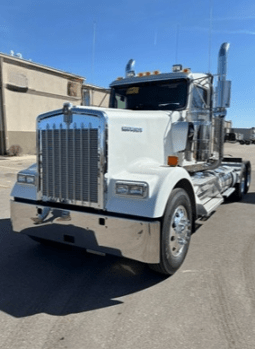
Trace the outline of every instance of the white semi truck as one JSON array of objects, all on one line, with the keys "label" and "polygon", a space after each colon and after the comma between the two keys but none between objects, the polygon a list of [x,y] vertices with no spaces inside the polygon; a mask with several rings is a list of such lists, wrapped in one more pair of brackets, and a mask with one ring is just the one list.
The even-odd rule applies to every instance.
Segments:
[{"label": "white semi truck", "polygon": [[224,119],[230,99],[230,82],[226,80],[228,44],[223,43],[219,52],[217,87],[213,87],[213,74],[194,73],[189,69],[183,69],[181,65],[175,65],[171,73],[150,72],[135,74],[134,61],[130,60],[127,65],[125,78],[119,78],[111,84],[110,108],[83,107],[64,104],[63,108],[41,115],[37,119],[37,163],[19,173],[11,195],[11,220],[14,231],[26,234],[37,241],[52,241],[82,247],[91,252],[116,255],[148,263],[154,270],[169,275],[173,274],[182,264],[188,251],[191,235],[195,228],[195,220],[208,216],[230,195],[238,201],[248,190],[251,178],[250,161],[223,156],[224,132]]}]

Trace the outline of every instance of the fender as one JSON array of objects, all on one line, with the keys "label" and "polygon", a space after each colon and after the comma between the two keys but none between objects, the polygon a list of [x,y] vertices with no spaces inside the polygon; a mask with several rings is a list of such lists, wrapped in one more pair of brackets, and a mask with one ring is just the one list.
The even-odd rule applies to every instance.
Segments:
[{"label": "fender", "polygon": [[[185,189],[191,198],[192,204],[195,214],[195,197],[193,185],[189,174],[183,167],[176,167],[162,166],[157,163],[151,161],[150,164],[144,160],[142,164],[140,161],[138,168],[137,164],[133,164],[132,169],[119,173],[110,179],[109,178],[108,194],[106,204],[106,210],[112,212],[150,218],[159,218],[163,216],[168,199],[173,189],[179,186]],[[145,182],[149,185],[149,192],[147,198],[136,198],[125,196],[121,196],[115,193],[115,183],[118,181]],[[136,171],[132,171],[135,167]]]}]

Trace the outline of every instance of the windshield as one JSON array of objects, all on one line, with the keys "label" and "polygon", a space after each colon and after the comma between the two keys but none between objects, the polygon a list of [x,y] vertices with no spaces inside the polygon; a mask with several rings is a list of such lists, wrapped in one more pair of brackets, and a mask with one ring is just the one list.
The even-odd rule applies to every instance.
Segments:
[{"label": "windshield", "polygon": [[176,80],[171,80],[160,82],[162,81],[147,82],[131,85],[117,87],[113,87],[111,93],[110,107],[122,109],[141,110],[178,110],[182,109],[186,106],[187,96],[187,81],[183,79]]}]

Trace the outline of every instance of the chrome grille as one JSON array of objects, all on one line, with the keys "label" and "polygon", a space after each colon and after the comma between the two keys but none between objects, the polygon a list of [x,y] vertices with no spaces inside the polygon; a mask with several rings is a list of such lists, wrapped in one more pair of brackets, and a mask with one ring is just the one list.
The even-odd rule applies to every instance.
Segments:
[{"label": "chrome grille", "polygon": [[57,130],[54,124],[51,129],[48,124],[46,129],[40,130],[41,162],[41,185],[42,195],[47,198],[59,201],[77,202],[83,205],[88,205],[91,203],[98,203],[98,183],[99,163],[98,165],[99,152],[98,129],[90,127],[86,128],[83,125],[80,129],[74,128],[63,128],[61,123]]}]

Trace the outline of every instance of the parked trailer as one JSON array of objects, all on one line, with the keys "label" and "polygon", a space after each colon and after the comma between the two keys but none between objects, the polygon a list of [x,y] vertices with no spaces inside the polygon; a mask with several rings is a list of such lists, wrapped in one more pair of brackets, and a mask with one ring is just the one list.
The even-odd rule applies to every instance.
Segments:
[{"label": "parked trailer", "polygon": [[245,145],[255,144],[255,127],[251,127],[253,128],[232,128],[231,131],[233,133],[238,134],[243,136],[242,139],[239,140],[240,144],[247,144]]},{"label": "parked trailer", "polygon": [[11,218],[13,230],[25,234],[38,241],[49,240],[82,247],[91,252],[121,256],[148,263],[153,270],[169,275],[173,274],[183,263],[189,247],[191,235],[195,228],[195,220],[208,216],[230,195],[238,201],[248,191],[250,183],[251,165],[240,158],[223,158],[224,132],[224,120],[230,100],[230,82],[226,80],[227,55],[230,44],[224,43],[219,50],[217,89],[213,88],[213,75],[193,72],[179,65],[174,65],[172,73],[148,72],[136,74],[134,70],[134,61],[130,60],[127,65],[125,78],[119,78],[111,84],[110,108],[84,107],[64,104],[63,108],[41,115],[37,119],[37,163],[19,173],[11,195]]}]

